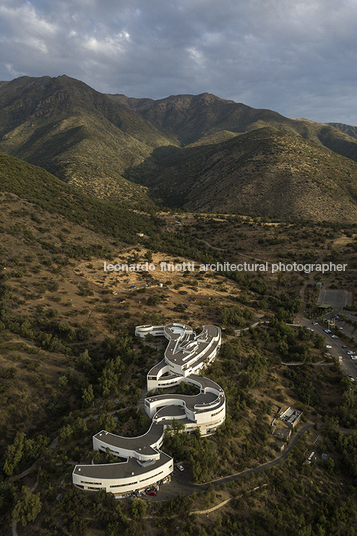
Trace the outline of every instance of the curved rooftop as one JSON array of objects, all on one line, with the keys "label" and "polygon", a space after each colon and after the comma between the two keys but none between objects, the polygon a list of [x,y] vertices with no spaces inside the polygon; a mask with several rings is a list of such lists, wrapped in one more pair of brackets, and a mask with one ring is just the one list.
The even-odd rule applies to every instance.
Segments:
[{"label": "curved rooftop", "polygon": [[221,331],[219,327],[211,325],[204,325],[201,333],[197,334],[190,327],[183,324],[169,324],[164,329],[165,337],[169,339],[169,343],[165,351],[165,361],[182,367],[189,362],[193,362],[197,363],[198,359],[204,361],[213,350],[219,347],[221,339]]},{"label": "curved rooftop", "polygon": [[102,443],[104,443],[110,447],[114,447],[123,451],[130,451],[140,456],[144,456],[153,455],[157,453],[156,449],[157,445],[161,446],[163,438],[164,429],[163,425],[152,422],[148,431],[144,435],[132,437],[129,438],[116,435],[103,430],[97,433],[93,438]]},{"label": "curved rooftop", "polygon": [[[168,463],[172,459],[160,450],[163,440],[165,427],[177,419],[189,429],[199,428],[204,435],[211,433],[225,421],[225,397],[223,389],[214,381],[195,374],[184,375],[183,371],[188,361],[197,370],[206,363],[210,362],[216,355],[221,342],[221,330],[216,326],[203,326],[202,332],[197,335],[188,325],[175,323],[164,326],[138,326],[135,333],[144,338],[149,333],[158,336],[165,336],[169,341],[163,359],[150,370],[147,376],[148,384],[158,387],[166,383],[176,385],[182,381],[199,386],[200,393],[195,395],[163,394],[145,398],[145,410],[153,418],[149,430],[143,435],[129,438],[116,435],[103,430],[93,436],[93,449],[101,450],[109,449],[110,453],[127,459],[123,462],[107,464],[76,465],[73,472],[73,483],[93,484],[83,489],[101,489],[102,481],[110,482],[105,489],[131,487],[126,479],[146,473],[150,476],[135,481],[135,490],[140,482],[145,482],[160,475],[168,475],[173,469],[173,463]],[[89,478],[91,482],[85,482],[79,478]],[[163,469],[158,472],[152,470],[159,467]],[[177,365],[173,371],[172,364]]]}]

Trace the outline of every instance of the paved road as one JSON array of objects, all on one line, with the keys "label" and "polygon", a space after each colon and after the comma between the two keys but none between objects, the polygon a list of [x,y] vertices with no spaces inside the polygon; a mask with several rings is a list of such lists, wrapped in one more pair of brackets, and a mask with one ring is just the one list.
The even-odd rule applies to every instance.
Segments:
[{"label": "paved road", "polygon": [[180,494],[190,495],[197,492],[206,490],[210,484],[217,486],[221,484],[228,483],[265,470],[279,465],[286,460],[292,450],[305,432],[315,426],[311,423],[307,423],[294,435],[290,444],[284,452],[277,458],[261,465],[229,476],[217,479],[208,483],[200,484],[193,484],[191,481],[192,476],[191,472],[187,470],[181,473],[175,470],[171,482],[162,486],[157,496],[144,496],[145,499],[152,501],[170,500],[175,498]]},{"label": "paved road", "polygon": [[[328,325],[320,320],[318,325],[312,325],[312,321],[303,317],[300,321],[299,325],[311,328],[317,333],[325,337],[325,344],[333,347],[327,350],[334,358],[340,361],[340,365],[342,372],[346,375],[350,375],[357,380],[357,361],[352,361],[346,352],[349,348],[353,350],[353,345],[340,339],[332,339],[331,335],[325,333],[324,330]],[[346,322],[342,321],[336,321],[336,326],[343,329],[339,330],[351,338],[356,330]],[[324,315],[323,319],[333,318],[333,312],[328,315]],[[342,348],[343,345],[347,345],[348,348]],[[341,355],[341,359],[339,359]]]},{"label": "paved road", "polygon": [[[248,475],[263,471],[272,467],[279,465],[288,458],[291,451],[306,431],[314,427],[315,426],[311,423],[305,425],[294,435],[292,440],[290,444],[286,450],[277,458],[266,463],[251,469],[246,470],[240,473],[224,478],[211,482],[215,485],[218,485],[222,483],[228,483],[235,480],[243,478]],[[203,484],[205,490],[209,485]]]}]

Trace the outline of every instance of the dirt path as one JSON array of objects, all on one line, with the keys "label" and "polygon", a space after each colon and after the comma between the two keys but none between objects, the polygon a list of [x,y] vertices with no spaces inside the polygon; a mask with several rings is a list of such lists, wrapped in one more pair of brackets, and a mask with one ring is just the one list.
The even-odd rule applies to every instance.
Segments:
[{"label": "dirt path", "polygon": [[[198,515],[206,515],[210,513],[219,509],[227,504],[235,498],[238,498],[236,497],[230,497],[224,501],[208,509],[199,511],[194,511],[189,513],[189,515],[197,514]],[[267,486],[269,485],[267,483],[260,486],[258,486],[247,492],[248,493],[252,493],[257,490]],[[241,498],[244,495],[240,495]]]}]

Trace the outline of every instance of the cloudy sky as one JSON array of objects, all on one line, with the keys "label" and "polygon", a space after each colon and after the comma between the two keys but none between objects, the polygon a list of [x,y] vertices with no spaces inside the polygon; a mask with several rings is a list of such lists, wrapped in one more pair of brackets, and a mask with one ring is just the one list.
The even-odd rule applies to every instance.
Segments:
[{"label": "cloudy sky", "polygon": [[10,80],[19,76],[67,75],[81,80],[101,92],[120,93],[135,97],[161,98],[174,94],[207,92],[257,108],[273,109],[288,117],[303,117],[320,122],[335,121],[357,125],[357,0],[228,0],[0,0],[0,80]]}]

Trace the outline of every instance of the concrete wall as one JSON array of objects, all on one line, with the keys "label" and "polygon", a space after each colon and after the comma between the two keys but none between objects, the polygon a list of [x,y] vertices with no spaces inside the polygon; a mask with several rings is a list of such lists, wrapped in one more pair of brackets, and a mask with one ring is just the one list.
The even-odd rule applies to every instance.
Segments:
[{"label": "concrete wall", "polygon": [[[173,462],[172,457],[160,466],[152,469],[149,467],[145,473],[138,475],[133,475],[126,477],[115,478],[115,477],[108,479],[100,478],[99,474],[97,478],[93,478],[80,474],[82,473],[73,472],[72,477],[73,484],[83,490],[96,491],[103,489],[114,494],[126,494],[137,490],[140,491],[145,489],[150,486],[154,485],[168,476],[173,472]],[[114,474],[116,468],[112,466],[118,466],[123,465],[128,462],[123,462],[123,464],[106,464],[111,466]],[[86,466],[82,466],[84,471]]]}]

